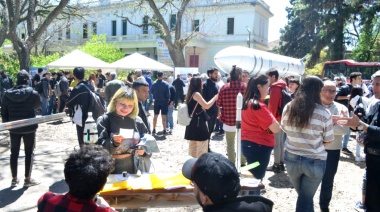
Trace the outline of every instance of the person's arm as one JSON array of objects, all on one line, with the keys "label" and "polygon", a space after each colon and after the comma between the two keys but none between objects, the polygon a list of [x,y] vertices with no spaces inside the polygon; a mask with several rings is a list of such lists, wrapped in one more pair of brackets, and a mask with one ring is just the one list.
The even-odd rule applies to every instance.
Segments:
[{"label": "person's arm", "polygon": [[332,115],[332,119],[333,125],[334,135],[346,135],[349,131],[349,127],[345,126],[344,126],[337,124],[337,120],[338,121],[340,117],[348,117],[349,115],[347,107],[343,106],[342,108],[338,108],[338,110],[341,109],[340,114],[338,115]]},{"label": "person's arm", "polygon": [[276,119],[277,116],[279,107],[282,96],[281,93],[281,88],[279,87],[272,87],[270,91],[270,97],[268,107],[271,112]]},{"label": "person's arm", "polygon": [[33,99],[34,105],[34,107],[35,109],[41,107],[42,105],[42,103],[39,95],[37,91],[33,91],[33,95],[32,93],[34,100]]},{"label": "person's arm", "polygon": [[5,99],[6,98],[8,97],[4,97],[2,100],[1,109],[1,113],[2,123],[8,122],[9,120],[9,112],[8,107],[5,103],[4,105]]},{"label": "person's arm", "polygon": [[106,149],[108,150],[110,154],[113,154],[116,150],[117,148],[120,144],[121,143],[113,139],[111,133],[111,129],[109,129],[110,125],[110,121],[108,116],[106,115],[104,115],[99,118],[98,117],[97,123],[98,139],[96,143],[96,144],[101,145]]},{"label": "person's arm", "polygon": [[207,110],[208,109],[213,105],[218,98],[218,94],[213,97],[210,101],[206,102],[203,98],[199,92],[196,92],[193,97],[193,99],[199,103],[202,107],[202,108]]},{"label": "person's arm", "polygon": [[274,122],[269,126],[269,130],[274,133],[276,133],[280,132],[280,124],[276,121]]}]

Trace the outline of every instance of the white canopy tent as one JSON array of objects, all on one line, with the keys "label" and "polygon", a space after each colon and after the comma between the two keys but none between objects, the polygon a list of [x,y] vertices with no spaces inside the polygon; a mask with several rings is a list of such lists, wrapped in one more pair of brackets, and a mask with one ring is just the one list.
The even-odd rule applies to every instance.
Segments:
[{"label": "white canopy tent", "polygon": [[175,70],[171,67],[154,60],[138,53],[134,53],[130,55],[110,64],[112,68],[119,70],[132,70],[137,69],[148,70],[169,71],[173,71]]},{"label": "white canopy tent", "polygon": [[72,69],[76,67],[82,67],[86,69],[112,69],[109,63],[107,63],[101,60],[83,52],[77,49],[70,53],[62,57],[57,60],[46,65],[46,69],[60,68],[61,69]]}]

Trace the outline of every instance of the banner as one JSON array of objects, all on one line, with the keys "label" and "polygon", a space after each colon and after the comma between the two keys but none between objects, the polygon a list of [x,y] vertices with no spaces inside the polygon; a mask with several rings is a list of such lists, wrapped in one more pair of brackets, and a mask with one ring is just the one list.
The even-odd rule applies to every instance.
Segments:
[{"label": "banner", "polygon": [[157,42],[157,57],[158,61],[164,64],[169,66],[174,67],[174,65],[172,61],[170,56],[169,51],[164,40],[160,39]]}]

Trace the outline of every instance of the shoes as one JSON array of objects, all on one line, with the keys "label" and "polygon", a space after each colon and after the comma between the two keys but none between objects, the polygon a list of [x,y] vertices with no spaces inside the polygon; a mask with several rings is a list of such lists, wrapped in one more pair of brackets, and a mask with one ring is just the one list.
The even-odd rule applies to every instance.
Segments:
[{"label": "shoes", "polygon": [[172,129],[169,129],[167,132],[168,135],[172,135]]},{"label": "shoes", "polygon": [[353,154],[351,151],[346,148],[343,148],[342,151],[344,154]]},{"label": "shoes", "polygon": [[220,133],[215,133],[215,136],[219,136],[217,137],[222,136],[225,134],[223,133],[222,133],[218,132]]},{"label": "shoes", "polygon": [[276,173],[280,173],[281,171],[281,169],[280,164],[274,164],[271,166],[267,167],[266,171],[272,171]]},{"label": "shoes", "polygon": [[355,207],[354,207],[356,211],[363,212],[367,211],[366,210],[366,206],[361,203],[361,201],[357,201],[359,202],[356,202]]},{"label": "shoes", "polygon": [[18,186],[19,182],[18,178],[16,181],[14,181],[12,180],[11,184],[11,188],[16,187]]},{"label": "shoes", "polygon": [[168,134],[166,130],[163,130],[162,133],[162,135],[167,135]]},{"label": "shoes", "polygon": [[286,169],[283,162],[282,161],[279,165],[280,167],[280,171],[285,172],[286,170]]},{"label": "shoes", "polygon": [[156,134],[156,130],[154,129],[153,128],[152,135]]},{"label": "shoes", "polygon": [[25,180],[24,182],[24,186],[22,187],[27,188],[33,186],[38,185],[41,183],[33,179],[28,180],[30,181]]},{"label": "shoes", "polygon": [[358,162],[364,162],[365,161],[365,157],[364,157],[358,156],[360,157],[355,157],[355,161]]}]

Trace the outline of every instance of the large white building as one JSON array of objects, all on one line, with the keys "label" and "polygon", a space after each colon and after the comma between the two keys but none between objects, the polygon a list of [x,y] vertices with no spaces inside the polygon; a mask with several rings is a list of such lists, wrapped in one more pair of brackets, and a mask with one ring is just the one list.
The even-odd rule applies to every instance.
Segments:
[{"label": "large white building", "polygon": [[[268,5],[262,0],[193,0],[189,5],[183,17],[182,26],[182,37],[185,38],[190,35],[195,35],[187,45],[184,50],[185,59],[187,67],[198,67],[201,73],[211,66],[215,66],[213,58],[216,53],[222,49],[233,45],[246,46],[262,50],[268,50],[268,36],[269,18],[273,16]],[[136,7],[136,0],[101,0],[92,4],[84,10],[80,11],[84,18],[63,23],[62,21],[53,23],[45,36],[50,37],[50,44],[45,46],[47,52],[64,52],[72,50],[83,44],[94,34],[100,35],[105,33],[107,41],[113,43],[127,54],[137,52],[172,66],[164,41],[156,33],[155,27],[138,27],[126,22],[125,16],[135,24],[142,24],[147,21],[147,17],[153,17],[153,13],[148,4],[144,3],[142,7]],[[175,27],[177,9],[173,8],[162,14],[170,27]],[[155,1],[157,5],[162,5],[161,1]],[[20,37],[24,36],[20,30]]]}]

